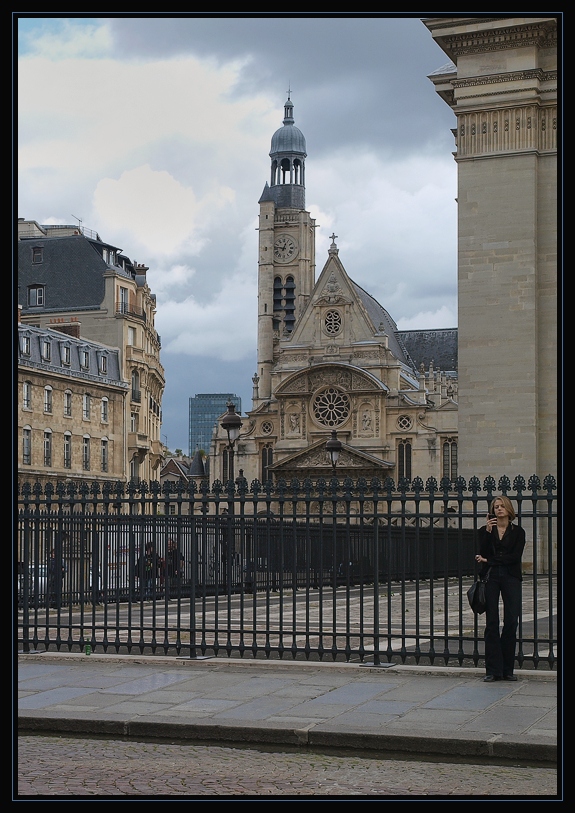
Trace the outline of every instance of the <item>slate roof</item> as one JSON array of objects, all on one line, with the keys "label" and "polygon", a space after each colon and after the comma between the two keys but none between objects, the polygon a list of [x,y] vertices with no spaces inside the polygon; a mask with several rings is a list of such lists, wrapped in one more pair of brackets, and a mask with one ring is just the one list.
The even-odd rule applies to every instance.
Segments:
[{"label": "slate roof", "polygon": [[427,371],[431,362],[435,368],[445,372],[457,372],[458,366],[458,331],[456,327],[450,329],[420,330],[398,331],[398,338],[405,347],[415,365],[418,372],[422,363]]},{"label": "slate roof", "polygon": [[388,312],[368,293],[353,281],[351,281],[354,288],[357,294],[365,308],[376,329],[386,333],[388,337],[388,346],[394,356],[412,370],[416,370],[415,365],[402,341],[400,333],[395,322]]},{"label": "slate roof", "polygon": [[[76,338],[54,329],[37,327],[26,324],[18,324],[18,361],[19,365],[98,382],[117,385],[128,388],[128,384],[121,378],[119,350],[99,343],[81,338]],[[50,359],[48,360],[42,355],[42,347],[45,340],[50,341]],[[80,351],[87,351],[89,355],[89,367],[81,366]],[[70,349],[70,363],[64,363],[62,349],[66,344]],[[23,336],[29,337],[30,354],[23,353]],[[106,373],[101,372],[100,357],[106,355]]]},{"label": "slate roof", "polygon": [[[98,241],[91,240],[80,234],[71,236],[22,239],[18,241],[18,302],[22,305],[23,313],[44,312],[54,312],[72,310],[91,310],[99,308],[104,298],[105,290],[104,274],[113,267],[114,272],[132,278],[131,273],[117,266],[109,266],[98,249]],[[28,307],[27,290],[30,285],[45,285],[45,301],[42,307]],[[42,247],[43,251],[42,262],[32,263],[32,248]]]}]

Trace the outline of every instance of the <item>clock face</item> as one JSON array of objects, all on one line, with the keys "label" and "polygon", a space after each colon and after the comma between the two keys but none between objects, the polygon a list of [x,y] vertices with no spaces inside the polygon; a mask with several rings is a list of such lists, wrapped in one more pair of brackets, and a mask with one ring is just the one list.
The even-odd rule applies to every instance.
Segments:
[{"label": "clock face", "polygon": [[298,247],[296,240],[290,236],[283,234],[276,239],[274,245],[274,258],[278,261],[283,262],[287,262],[293,259],[297,255]]}]

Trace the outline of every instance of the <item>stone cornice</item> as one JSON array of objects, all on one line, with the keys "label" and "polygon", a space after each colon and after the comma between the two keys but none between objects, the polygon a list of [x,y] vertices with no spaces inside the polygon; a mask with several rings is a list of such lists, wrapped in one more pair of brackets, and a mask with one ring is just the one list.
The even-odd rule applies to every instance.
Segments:
[{"label": "stone cornice", "polygon": [[[546,71],[540,69],[530,69],[532,70],[517,71],[486,76],[477,76],[451,80],[452,87],[457,89],[512,82],[531,80],[535,79],[539,82],[557,81],[558,77],[558,70]],[[557,87],[541,92],[550,92],[550,90],[557,92]]]},{"label": "stone cornice", "polygon": [[[441,37],[441,45],[446,52],[455,57],[472,54],[507,50],[511,47],[525,47],[535,45],[539,47],[553,47],[557,45],[557,20],[547,20],[546,21],[528,22],[509,27],[503,26],[499,28],[479,31],[461,32]],[[483,19],[482,24],[490,21]]]}]

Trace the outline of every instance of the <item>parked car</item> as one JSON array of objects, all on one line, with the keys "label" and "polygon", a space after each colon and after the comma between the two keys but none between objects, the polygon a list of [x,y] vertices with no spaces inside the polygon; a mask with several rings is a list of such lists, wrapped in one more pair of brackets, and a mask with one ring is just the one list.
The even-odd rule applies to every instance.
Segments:
[{"label": "parked car", "polygon": [[33,605],[37,601],[44,604],[49,589],[48,582],[48,568],[46,564],[33,565],[29,566],[27,575],[23,566],[19,562],[18,569],[18,602],[20,606],[24,602],[26,581],[27,583],[27,589],[28,603]]}]

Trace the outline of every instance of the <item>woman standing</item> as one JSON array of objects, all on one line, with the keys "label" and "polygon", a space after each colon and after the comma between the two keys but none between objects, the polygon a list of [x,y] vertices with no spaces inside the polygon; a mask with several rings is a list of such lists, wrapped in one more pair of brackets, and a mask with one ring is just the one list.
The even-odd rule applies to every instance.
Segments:
[{"label": "woman standing", "polygon": [[[479,529],[480,553],[474,558],[482,565],[479,576],[484,577],[489,573],[486,589],[486,625],[484,634],[486,675],[484,682],[504,680],[515,681],[514,668],[517,627],[521,608],[521,588],[522,576],[521,561],[526,540],[523,528],[513,524],[516,514],[510,501],[505,495],[492,500],[486,524]],[[499,604],[500,596],[503,601],[503,627],[500,634]]]}]

